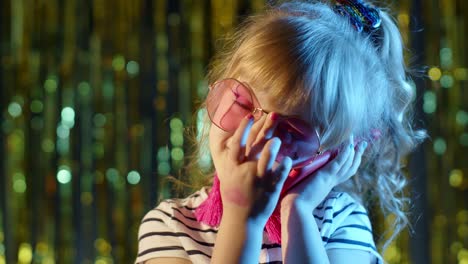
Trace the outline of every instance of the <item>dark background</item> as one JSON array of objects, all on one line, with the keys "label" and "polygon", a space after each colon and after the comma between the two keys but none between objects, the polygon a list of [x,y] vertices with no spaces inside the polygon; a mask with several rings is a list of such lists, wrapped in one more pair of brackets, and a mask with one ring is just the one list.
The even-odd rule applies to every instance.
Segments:
[{"label": "dark background", "polygon": [[[228,32],[247,15],[263,8],[266,0],[131,0],[2,0],[0,7],[0,263],[133,263],[136,253],[138,227],[143,214],[156,205],[158,199],[172,196],[171,185],[163,180],[169,175],[180,176],[190,152],[190,144],[183,131],[197,123],[195,107],[204,97],[206,84],[203,79],[208,62],[218,44],[216,39]],[[465,153],[468,148],[468,58],[466,46],[468,2],[460,0],[407,0],[383,2],[391,8],[401,29],[407,50],[406,59],[413,72],[414,88],[418,91],[415,105],[417,126],[427,128],[431,137],[408,160],[409,192],[413,198],[413,233],[406,231],[383,253],[388,263],[468,263],[468,159]],[[383,218],[377,225],[377,229],[391,228]]]}]

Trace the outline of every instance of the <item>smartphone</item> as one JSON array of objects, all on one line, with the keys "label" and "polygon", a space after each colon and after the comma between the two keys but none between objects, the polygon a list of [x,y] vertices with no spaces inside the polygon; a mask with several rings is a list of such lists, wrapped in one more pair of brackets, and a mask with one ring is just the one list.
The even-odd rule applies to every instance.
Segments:
[{"label": "smartphone", "polygon": [[337,156],[338,151],[328,151],[316,156],[309,162],[305,165],[301,167],[296,167],[291,170],[283,186],[282,191],[280,196],[282,197],[286,194],[293,188],[300,183],[309,176],[333,160]]}]

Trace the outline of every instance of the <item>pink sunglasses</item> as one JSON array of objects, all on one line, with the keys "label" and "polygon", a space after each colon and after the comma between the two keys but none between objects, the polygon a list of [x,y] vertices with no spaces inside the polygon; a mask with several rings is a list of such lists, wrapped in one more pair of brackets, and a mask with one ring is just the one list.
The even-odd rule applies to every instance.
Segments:
[{"label": "pink sunglasses", "polygon": [[[241,120],[249,114],[253,115],[255,121],[260,119],[263,115],[269,113],[262,109],[252,89],[247,84],[231,78],[218,81],[211,85],[206,101],[207,111],[210,119],[214,125],[227,132],[234,132],[240,124]],[[295,117],[288,117],[282,116],[275,131],[274,135],[282,139],[283,143],[278,156],[278,160],[287,155],[293,159],[293,168],[299,168],[313,161],[315,157],[322,153],[319,134],[314,128],[305,121]],[[292,140],[283,140],[287,138]]]}]

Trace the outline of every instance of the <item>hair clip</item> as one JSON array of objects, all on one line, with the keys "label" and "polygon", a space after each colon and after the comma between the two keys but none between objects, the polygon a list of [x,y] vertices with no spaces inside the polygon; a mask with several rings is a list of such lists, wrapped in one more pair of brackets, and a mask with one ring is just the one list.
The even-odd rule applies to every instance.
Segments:
[{"label": "hair clip", "polygon": [[355,27],[358,32],[362,32],[363,30],[368,31],[375,29],[379,27],[381,23],[381,19],[377,8],[365,3],[361,0],[337,0],[337,3],[334,8],[337,13],[350,19],[351,24]]}]

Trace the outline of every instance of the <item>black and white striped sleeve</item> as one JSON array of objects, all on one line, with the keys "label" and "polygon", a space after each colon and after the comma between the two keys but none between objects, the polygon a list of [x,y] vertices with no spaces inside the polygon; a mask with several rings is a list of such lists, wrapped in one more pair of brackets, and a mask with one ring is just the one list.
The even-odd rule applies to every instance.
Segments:
[{"label": "black and white striped sleeve", "polygon": [[158,207],[148,212],[144,217],[139,228],[138,241],[139,239],[136,263],[142,263],[152,258],[165,257],[175,257],[189,259],[188,255],[183,247],[177,234],[171,226],[172,221],[171,216],[173,216],[173,210],[168,202],[162,202]]},{"label": "black and white striped sleeve", "polygon": [[366,210],[362,205],[346,193],[341,193],[335,202],[332,212],[330,212],[333,223],[329,236],[322,238],[326,240],[326,249],[351,249],[367,251],[376,256],[379,263],[382,261],[381,257],[376,248],[373,237],[372,225]]}]

